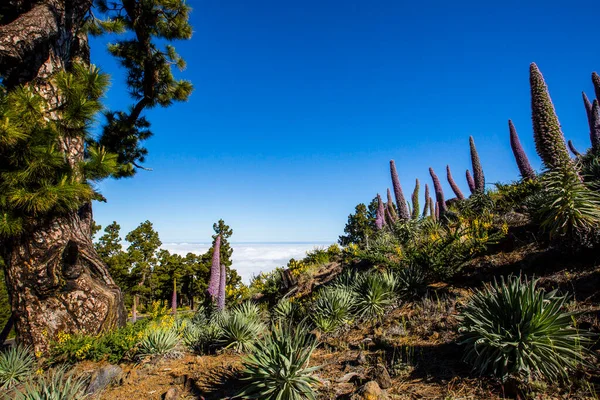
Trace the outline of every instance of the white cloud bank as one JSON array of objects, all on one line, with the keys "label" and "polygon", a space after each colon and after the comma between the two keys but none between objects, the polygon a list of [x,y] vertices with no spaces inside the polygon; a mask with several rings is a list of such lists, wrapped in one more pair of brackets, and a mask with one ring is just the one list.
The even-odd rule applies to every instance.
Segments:
[{"label": "white cloud bank", "polygon": [[[306,252],[318,247],[328,247],[327,243],[232,243],[233,252],[232,259],[232,268],[236,269],[245,283],[248,283],[252,277],[262,272],[268,272],[280,266],[285,266],[290,258],[301,259],[306,255]],[[197,254],[203,254],[212,246],[208,243],[166,243],[161,247],[173,253],[184,255],[190,252]]]}]

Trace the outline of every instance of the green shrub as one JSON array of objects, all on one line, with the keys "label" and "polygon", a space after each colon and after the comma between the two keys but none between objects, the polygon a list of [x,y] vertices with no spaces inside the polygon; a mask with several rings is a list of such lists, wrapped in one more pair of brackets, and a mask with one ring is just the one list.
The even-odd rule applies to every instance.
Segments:
[{"label": "green shrub", "polygon": [[274,325],[271,334],[258,341],[251,355],[245,358],[243,376],[241,380],[247,382],[247,385],[238,396],[245,398],[272,400],[279,399],[286,400],[299,400],[306,399],[315,400],[316,396],[312,387],[318,382],[311,374],[320,367],[308,367],[311,356],[317,344],[313,336],[308,333],[304,326],[295,328],[291,325]]},{"label": "green shrub", "polygon": [[63,335],[60,341],[51,343],[49,358],[52,364],[65,363],[72,363],[83,360],[91,360],[95,361],[106,360],[112,363],[117,363],[124,359],[134,355],[138,344],[143,337],[149,323],[149,321],[144,319],[139,321],[134,324],[128,324],[125,326],[98,336],[78,335]]},{"label": "green shrub", "polygon": [[332,249],[331,252],[325,249],[316,247],[312,251],[308,251],[303,261],[304,263],[308,264],[321,265],[329,263],[335,255],[335,250]]},{"label": "green shrub", "polygon": [[29,348],[18,345],[0,353],[0,389],[7,389],[27,379],[32,374],[35,362],[34,357]]},{"label": "green shrub", "polygon": [[312,307],[311,318],[314,324],[324,333],[330,333],[341,327],[342,325],[351,321],[353,317],[352,310],[355,299],[354,293],[351,289],[341,286],[331,286],[323,288],[318,292],[317,297]]},{"label": "green shrub", "polygon": [[409,265],[396,273],[396,283],[395,290],[401,299],[412,300],[421,297],[426,291],[427,287],[425,274],[420,267],[413,265]]},{"label": "green shrub", "polygon": [[564,239],[585,245],[596,232],[600,224],[600,194],[586,186],[575,172],[568,171],[554,171],[545,173],[542,178],[543,190],[539,199],[540,203],[536,210],[541,221],[541,227],[549,233],[551,238],[556,238]]},{"label": "green shrub", "polygon": [[25,383],[24,387],[16,394],[15,400],[80,400],[88,397],[84,392],[86,386],[84,379],[78,379],[67,373],[64,367],[60,367],[34,379],[30,382]]},{"label": "green shrub", "polygon": [[529,198],[542,189],[541,185],[538,179],[523,179],[523,180],[507,184],[495,183],[496,191],[491,193],[495,206],[495,212],[500,213],[506,213],[511,211],[522,212],[527,212],[527,205]]},{"label": "green shrub", "polygon": [[514,276],[477,291],[462,312],[460,330],[463,336],[461,343],[466,346],[464,358],[480,374],[493,374],[504,379],[510,376],[516,376],[524,378],[543,377],[550,379],[566,379],[568,369],[573,369],[584,362],[584,356],[587,352],[582,345],[589,341],[573,325],[573,313],[562,312],[566,298],[557,295],[556,290],[548,293],[536,288],[537,280],[526,281]]},{"label": "green shrub", "polygon": [[259,308],[253,303],[248,302],[238,306],[233,309],[229,313],[225,313],[217,317],[217,323],[222,331],[218,343],[226,348],[231,348],[238,352],[249,352],[253,347],[255,342],[265,330],[265,325],[261,320]]},{"label": "green shrub", "polygon": [[293,321],[298,315],[300,310],[297,303],[290,300],[290,299],[286,297],[279,300],[276,305],[272,308],[271,313],[272,320],[277,321]]},{"label": "green shrub", "polygon": [[200,325],[192,323],[186,326],[182,334],[182,340],[184,345],[194,352],[201,354],[206,354],[211,352],[217,345],[223,333],[221,327],[213,321],[208,321],[204,324],[200,324]]},{"label": "green shrub", "polygon": [[371,320],[379,318],[384,314],[386,308],[394,304],[396,297],[392,287],[388,284],[381,273],[365,273],[358,276],[356,284],[354,289],[356,302],[355,301],[356,312],[359,317]]},{"label": "green shrub", "polygon": [[176,329],[172,327],[165,327],[159,326],[157,327],[150,327],[147,331],[144,338],[140,342],[138,350],[138,356],[142,357],[149,356],[168,356],[176,354],[175,349],[181,339]]}]

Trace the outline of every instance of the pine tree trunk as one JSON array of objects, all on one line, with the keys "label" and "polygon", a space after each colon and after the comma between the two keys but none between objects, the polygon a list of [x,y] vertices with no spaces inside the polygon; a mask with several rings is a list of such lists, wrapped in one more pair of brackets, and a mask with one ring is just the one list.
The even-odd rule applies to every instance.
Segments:
[{"label": "pine tree trunk", "polygon": [[[110,276],[107,268],[94,249],[91,237],[92,205],[87,203],[79,210],[38,222],[21,236],[0,243],[5,264],[7,282],[18,340],[38,351],[47,351],[49,342],[60,332],[93,334],[126,323],[122,294]],[[67,68],[75,61],[89,63],[89,52],[86,35],[78,32],[93,0],[44,0],[40,1],[12,0],[2,6],[3,16],[0,22],[0,72],[7,88],[34,83],[35,89],[52,102],[61,101],[53,95],[57,92],[48,78],[53,74]],[[59,144],[71,166],[83,158],[84,143],[81,136],[60,139]]]},{"label": "pine tree trunk", "polygon": [[38,351],[46,351],[50,340],[54,339],[59,332],[96,334],[102,331],[125,323],[125,316],[121,291],[111,278],[106,267],[97,254],[93,246],[90,229],[91,217],[91,206],[83,206],[80,211],[61,217],[57,217],[40,225],[33,232],[7,243],[5,256],[7,280],[18,340]]}]

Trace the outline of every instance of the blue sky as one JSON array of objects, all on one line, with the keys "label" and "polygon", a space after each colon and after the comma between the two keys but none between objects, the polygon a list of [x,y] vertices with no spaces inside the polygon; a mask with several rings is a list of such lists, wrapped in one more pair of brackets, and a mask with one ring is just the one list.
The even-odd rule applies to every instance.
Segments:
[{"label": "blue sky", "polygon": [[[589,145],[588,130],[580,91],[585,90],[592,98],[591,71],[600,71],[597,22],[599,5],[591,1],[418,2],[305,0],[301,2],[226,0],[190,0],[194,33],[192,40],[175,44],[189,66],[180,76],[192,81],[196,89],[187,103],[147,111],[155,136],[146,143],[150,153],[146,164],[153,172],[141,172],[133,179],[103,182],[99,187],[109,203],[95,203],[95,219],[104,226],[116,219],[126,233],[146,219],[152,221],[164,242],[209,240],[214,222],[222,217],[234,230],[233,241],[336,241],[356,203],[366,202],[391,186],[388,161],[395,158],[405,194],[412,192],[415,178],[429,184],[428,166],[443,175],[447,163],[465,192],[464,172],[469,166],[468,136],[474,135],[488,183],[517,179],[518,172],[509,146],[507,120],[511,117],[534,166],[540,167],[533,144],[529,103],[528,66],[536,61],[548,83],[565,134],[582,151]],[[128,103],[123,74],[105,50],[106,38],[92,40],[92,60],[114,77],[107,99],[109,108],[125,107]],[[444,180],[447,197],[452,193]]]}]

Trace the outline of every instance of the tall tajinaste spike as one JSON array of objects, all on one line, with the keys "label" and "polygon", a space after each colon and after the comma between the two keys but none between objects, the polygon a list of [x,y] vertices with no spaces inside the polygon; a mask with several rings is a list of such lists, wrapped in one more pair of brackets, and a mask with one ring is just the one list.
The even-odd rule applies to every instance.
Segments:
[{"label": "tall tajinaste spike", "polygon": [[220,265],[220,253],[221,237],[222,236],[218,235],[215,240],[211,267],[210,276],[208,287],[208,292],[213,303],[217,300],[219,290],[220,280],[220,274],[221,270]]},{"label": "tall tajinaste spike", "polygon": [[567,144],[568,144],[569,149],[572,153],[573,155],[577,157],[581,156],[581,154],[575,147],[572,141],[573,140],[568,140]]},{"label": "tall tajinaste spike", "polygon": [[428,213],[429,208],[429,204],[428,204],[430,196],[428,184],[425,184],[425,196],[424,194],[425,203],[422,214],[423,217],[426,217]]},{"label": "tall tajinaste spike", "polygon": [[595,72],[593,72],[592,75],[592,80],[594,88],[595,94],[597,100],[600,101],[600,76]]},{"label": "tall tajinaste spike", "polygon": [[415,183],[415,187],[413,192],[412,195],[412,219],[416,220],[417,219],[419,218],[420,207],[419,202],[419,196],[420,184],[418,179],[416,179]]},{"label": "tall tajinaste spike", "polygon": [[435,203],[435,219],[439,221],[440,219],[440,203],[441,202],[437,201]]},{"label": "tall tajinaste spike", "polygon": [[429,213],[431,217],[435,220],[435,211],[434,202],[432,198],[430,196],[428,199],[429,209]]},{"label": "tall tajinaste spike", "polygon": [[481,192],[485,191],[485,179],[479,156],[475,146],[473,136],[470,136],[469,140],[470,144],[470,151],[473,171],[473,175],[475,187],[476,191]]},{"label": "tall tajinaste spike", "polygon": [[586,92],[582,92],[582,96],[583,100],[587,118],[588,119],[588,123],[591,124],[591,120],[592,104],[585,93]]},{"label": "tall tajinaste spike", "polygon": [[536,64],[532,63],[530,67],[530,76],[531,96],[532,118],[535,142],[537,152],[544,164],[549,169],[554,170],[571,165],[571,161],[564,136],[544,79]]},{"label": "tall tajinaste spike", "polygon": [[510,136],[510,143],[518,168],[523,179],[531,179],[535,178],[535,173],[529,161],[527,156],[524,151],[520,142],[518,135],[514,126],[511,120],[508,121]]},{"label": "tall tajinaste spike", "polygon": [[590,138],[593,152],[597,154],[600,149],[600,107],[599,102],[596,98],[593,102],[592,107],[590,126]]},{"label": "tall tajinaste spike", "polygon": [[226,268],[224,264],[221,264],[220,273],[219,292],[218,296],[217,303],[218,310],[222,310],[221,311],[225,309],[226,293],[226,282],[227,278],[226,273]]},{"label": "tall tajinaste spike", "polygon": [[386,204],[387,212],[389,215],[390,223],[395,223],[397,219],[397,215],[392,198],[391,192],[389,188],[387,190],[387,202]]},{"label": "tall tajinaste spike", "polygon": [[467,168],[466,173],[466,178],[469,189],[471,193],[472,194],[476,192],[475,185],[473,178],[469,170]]},{"label": "tall tajinaste spike", "polygon": [[177,312],[177,288],[176,279],[174,276],[173,281],[173,289],[171,302],[172,314],[174,314],[174,316]]},{"label": "tall tajinaste spike", "polygon": [[382,229],[385,223],[385,210],[383,202],[381,197],[378,193],[377,195],[378,203],[378,208],[377,208],[375,224],[377,229],[380,230]]},{"label": "tall tajinaste spike", "polygon": [[465,197],[456,183],[453,178],[451,172],[449,165],[447,165],[447,179],[452,189],[456,196],[459,200],[463,200]]},{"label": "tall tajinaste spike", "polygon": [[403,220],[408,220],[410,217],[405,198],[401,187],[394,160],[390,160],[390,169],[393,187],[394,193],[396,198],[396,202],[398,217]]},{"label": "tall tajinaste spike", "polygon": [[430,166],[429,171],[433,182],[436,200],[439,204],[439,212],[440,216],[443,216],[447,210],[443,190],[440,182],[437,176],[432,168]]}]

